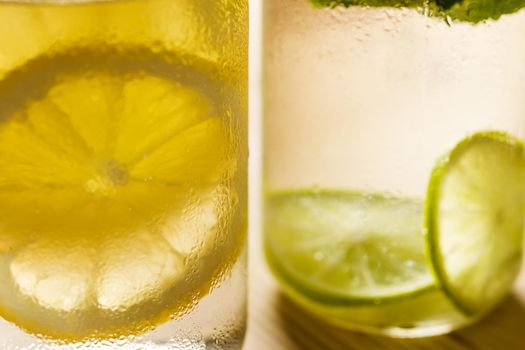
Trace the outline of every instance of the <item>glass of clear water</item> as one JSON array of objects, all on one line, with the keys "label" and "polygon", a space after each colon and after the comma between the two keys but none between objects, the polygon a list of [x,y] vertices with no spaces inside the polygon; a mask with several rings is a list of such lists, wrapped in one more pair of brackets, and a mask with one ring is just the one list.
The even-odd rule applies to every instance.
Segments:
[{"label": "glass of clear water", "polygon": [[265,0],[264,21],[264,133],[265,249],[269,264],[288,295],[316,315],[342,327],[407,337],[441,334],[469,323],[492,310],[508,294],[520,265],[523,230],[523,138],[525,134],[525,10],[523,1],[315,0]]}]

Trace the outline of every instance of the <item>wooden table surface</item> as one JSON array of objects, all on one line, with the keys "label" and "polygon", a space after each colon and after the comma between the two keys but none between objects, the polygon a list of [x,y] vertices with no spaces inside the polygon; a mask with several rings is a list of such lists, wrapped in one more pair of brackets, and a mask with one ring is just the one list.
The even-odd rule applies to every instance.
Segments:
[{"label": "wooden table surface", "polygon": [[515,294],[510,297],[492,314],[477,324],[445,336],[409,340],[384,338],[337,329],[314,318],[296,306],[280,293],[278,286],[265,265],[261,252],[260,233],[255,230],[251,232],[250,263],[250,292],[248,333],[243,350],[398,350],[525,350],[525,277],[523,273],[518,281]]}]

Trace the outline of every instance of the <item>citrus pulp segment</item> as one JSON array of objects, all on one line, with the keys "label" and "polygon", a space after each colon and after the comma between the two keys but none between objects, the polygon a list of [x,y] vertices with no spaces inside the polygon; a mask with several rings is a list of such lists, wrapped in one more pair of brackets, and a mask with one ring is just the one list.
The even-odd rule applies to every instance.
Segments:
[{"label": "citrus pulp segment", "polygon": [[427,241],[432,262],[438,278],[444,290],[460,309],[469,314],[483,313],[491,309],[509,293],[521,263],[523,234],[525,215],[525,155],[522,143],[508,134],[497,132],[482,132],[467,138],[461,142],[435,166],[429,185],[425,218],[427,229]]}]

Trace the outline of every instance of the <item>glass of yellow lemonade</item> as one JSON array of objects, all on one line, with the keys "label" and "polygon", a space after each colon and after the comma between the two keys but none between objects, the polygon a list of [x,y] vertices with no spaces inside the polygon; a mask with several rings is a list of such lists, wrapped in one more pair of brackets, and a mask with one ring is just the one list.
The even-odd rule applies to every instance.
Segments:
[{"label": "glass of yellow lemonade", "polygon": [[264,10],[264,70],[265,250],[269,264],[289,298],[324,320],[341,327],[401,337],[417,337],[445,333],[468,324],[491,312],[509,293],[520,267],[525,213],[525,100],[525,0],[266,0]]},{"label": "glass of yellow lemonade", "polygon": [[247,153],[247,0],[133,0],[111,1],[16,0],[0,2],[0,349],[240,349],[245,330],[245,261]]}]

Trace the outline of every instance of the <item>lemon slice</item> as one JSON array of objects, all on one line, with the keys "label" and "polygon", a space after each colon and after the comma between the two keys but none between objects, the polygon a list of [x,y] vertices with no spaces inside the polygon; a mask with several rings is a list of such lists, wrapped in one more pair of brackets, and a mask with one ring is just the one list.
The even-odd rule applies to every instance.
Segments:
[{"label": "lemon slice", "polygon": [[38,59],[0,81],[0,103],[6,107],[0,116],[0,287],[0,315],[28,331],[55,338],[115,337],[144,332],[173,317],[188,311],[209,289],[232,260],[239,245],[241,223],[236,209],[238,201],[233,179],[236,166],[235,150],[223,108],[219,102],[219,83],[199,70],[199,62],[196,58],[191,66],[159,60],[152,55],[135,56],[125,52],[78,50]]},{"label": "lemon slice", "polygon": [[525,153],[521,142],[510,135],[500,132],[482,132],[471,136],[462,141],[435,166],[429,185],[425,218],[427,229],[427,241],[432,262],[437,276],[444,290],[458,307],[467,314],[478,314],[487,312],[499,303],[510,291],[521,264],[523,235],[525,220]]}]

